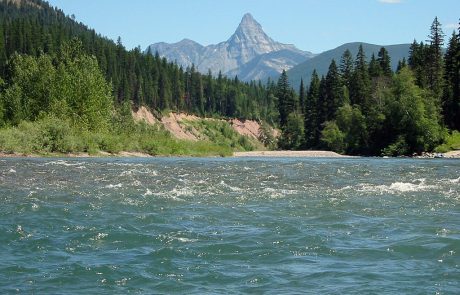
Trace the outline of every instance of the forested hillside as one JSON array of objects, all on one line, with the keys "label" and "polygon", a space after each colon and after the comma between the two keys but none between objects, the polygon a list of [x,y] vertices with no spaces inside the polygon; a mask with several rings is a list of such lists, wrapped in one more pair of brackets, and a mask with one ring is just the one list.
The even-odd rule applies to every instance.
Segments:
[{"label": "forested hillside", "polygon": [[339,61],[332,60],[327,75],[321,77],[314,71],[309,86],[305,86],[302,80],[298,97],[289,84],[285,71],[279,79],[275,96],[279,99],[280,124],[282,131],[279,146],[286,149],[330,149],[342,153],[366,155],[410,155],[432,150],[449,136],[449,132],[460,130],[460,90],[459,85],[460,63],[460,49],[458,31],[452,34],[447,45],[446,55],[443,50],[445,36],[436,17],[431,26],[428,43],[412,43],[409,59],[399,61],[397,72],[392,71],[390,57],[386,49],[382,47],[377,56],[372,55],[368,63],[362,45],[355,57],[347,49]]},{"label": "forested hillside", "polygon": [[154,54],[143,54],[140,49],[126,50],[120,38],[116,43],[99,35],[93,30],[65,15],[61,10],[51,7],[45,0],[1,0],[0,5],[0,75],[8,84],[11,77],[8,61],[15,54],[23,54],[34,56],[44,54],[55,55],[63,44],[76,37],[81,41],[85,53],[95,57],[99,67],[111,84],[115,105],[120,105],[126,101],[132,101],[134,108],[144,104],[153,110],[165,110],[182,111],[199,115],[235,117],[257,119],[264,119],[270,122],[276,122],[275,104],[273,97],[261,83],[241,83],[237,77],[229,79],[216,72],[218,78],[213,78],[213,74],[203,75],[197,72],[194,66],[184,69]]},{"label": "forested hillside", "polygon": [[230,79],[210,72],[206,75],[198,73],[194,66],[184,69],[155,54],[143,54],[138,47],[128,51],[119,39],[117,43],[99,35],[94,31],[41,0],[0,0],[0,152],[87,152],[101,150],[115,152],[122,150],[146,151],[151,154],[226,155],[237,149],[252,149],[245,140],[228,133],[226,143],[214,141],[192,143],[174,140],[164,129],[135,123],[130,111],[144,105],[159,116],[164,112],[175,111],[211,117],[233,117],[262,120],[281,129],[278,145],[279,149],[328,149],[343,153],[363,155],[408,155],[430,151],[459,137],[455,130],[460,130],[460,44],[458,31],[453,33],[447,42],[437,18],[432,23],[428,43],[413,42],[408,60],[399,60],[396,72],[392,70],[390,56],[384,47],[367,59],[362,45],[354,57],[348,49],[338,61],[332,60],[326,75],[321,77],[314,71],[310,81],[303,81],[297,92],[290,85],[285,71],[276,84],[272,81],[242,83],[237,77]]},{"label": "forested hillside", "polygon": [[131,111],[141,106],[146,106],[160,117],[164,112],[175,111],[193,113],[202,116],[231,117],[262,119],[275,123],[277,119],[277,112],[273,94],[260,83],[240,83],[238,78],[230,79],[218,75],[215,79],[212,74],[202,75],[195,71],[194,67],[184,69],[155,55],[141,53],[139,48],[127,51],[119,39],[117,43],[99,35],[94,31],[41,0],[0,0],[0,153],[60,153],[83,152],[96,155],[100,151],[115,153],[122,151],[143,152],[154,155],[229,155],[235,150],[245,150],[254,148],[246,138],[231,131],[230,125],[212,131],[223,133],[221,137],[212,137],[195,142],[176,139],[160,125],[152,126],[134,122]]}]

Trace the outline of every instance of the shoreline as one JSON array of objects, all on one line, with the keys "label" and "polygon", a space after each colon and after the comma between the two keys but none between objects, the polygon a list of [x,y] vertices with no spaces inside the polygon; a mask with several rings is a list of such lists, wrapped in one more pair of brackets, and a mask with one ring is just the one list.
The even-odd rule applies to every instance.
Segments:
[{"label": "shoreline", "polygon": [[111,157],[116,158],[134,157],[139,158],[147,158],[156,157],[149,154],[141,152],[131,152],[123,151],[117,154],[101,151],[96,154],[92,154],[81,152],[83,153],[69,153],[65,154],[59,153],[37,154],[13,153],[8,153],[0,152],[0,158],[56,158],[54,157],[61,158],[102,158],[107,157],[107,158]]},{"label": "shoreline", "polygon": [[301,157],[322,158],[326,157],[331,158],[353,158],[356,156],[341,155],[337,153],[330,151],[313,150],[311,151],[262,151],[240,152],[234,152],[233,157],[295,157]]},{"label": "shoreline", "polygon": [[[11,153],[0,152],[0,158],[130,158],[128,157],[137,158],[170,157],[188,157],[183,155],[152,155],[142,152],[135,152],[123,151],[116,154],[107,152],[101,151],[96,154],[83,153],[71,153],[65,154],[57,153],[41,154]],[[358,158],[359,156],[342,155],[331,151],[314,150],[308,151],[261,151],[239,152],[235,152],[229,157],[234,158],[260,157],[269,158],[279,158],[283,157],[294,158],[298,158],[302,157],[309,158]],[[408,157],[406,158],[417,159],[430,159],[434,158],[447,159],[460,159],[460,150],[455,150],[444,153],[421,155],[423,156]],[[217,157],[215,156],[202,156],[205,157]],[[390,158],[399,158],[397,157],[388,157]]]}]

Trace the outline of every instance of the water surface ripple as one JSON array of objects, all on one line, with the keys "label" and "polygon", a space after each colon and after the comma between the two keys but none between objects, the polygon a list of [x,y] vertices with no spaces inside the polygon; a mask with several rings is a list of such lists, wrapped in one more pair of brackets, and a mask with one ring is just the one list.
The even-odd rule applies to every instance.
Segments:
[{"label": "water surface ripple", "polygon": [[460,294],[460,162],[455,160],[359,159],[198,159],[176,158],[132,159],[0,159],[0,294],[167,294],[176,293],[199,294],[237,294],[241,293],[292,294]]}]

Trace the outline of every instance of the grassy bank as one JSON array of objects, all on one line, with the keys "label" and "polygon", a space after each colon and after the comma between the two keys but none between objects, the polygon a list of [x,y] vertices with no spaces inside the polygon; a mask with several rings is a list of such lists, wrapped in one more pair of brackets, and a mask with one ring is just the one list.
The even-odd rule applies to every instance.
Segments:
[{"label": "grassy bank", "polygon": [[217,142],[225,146],[229,146],[231,148],[235,151],[249,151],[265,149],[265,147],[258,141],[254,139],[247,136],[244,136],[236,132],[231,126],[229,122],[221,120],[211,120],[202,119],[198,120],[185,120],[181,123],[186,126],[186,129],[192,130],[192,128],[200,133],[203,137],[212,142]]},{"label": "grassy bank", "polygon": [[451,134],[447,135],[445,139],[445,143],[442,144],[435,148],[435,152],[439,153],[443,153],[448,152],[454,150],[460,150],[460,132],[454,130]]},{"label": "grassy bank", "polygon": [[238,142],[222,142],[209,140],[195,141],[180,140],[173,138],[161,125],[152,126],[141,123],[113,123],[111,128],[103,132],[88,131],[72,125],[70,120],[66,120],[49,116],[33,122],[22,121],[17,127],[8,127],[0,129],[0,152],[8,153],[31,154],[44,155],[78,153],[87,153],[92,156],[104,152],[115,154],[124,151],[145,153],[151,155],[158,155],[167,156],[171,155],[184,156],[231,156]]}]

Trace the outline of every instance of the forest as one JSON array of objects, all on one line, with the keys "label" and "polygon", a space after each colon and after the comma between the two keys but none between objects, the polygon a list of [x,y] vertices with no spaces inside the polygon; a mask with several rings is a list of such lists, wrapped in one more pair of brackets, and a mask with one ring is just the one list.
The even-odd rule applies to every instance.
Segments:
[{"label": "forest", "polygon": [[342,153],[357,155],[382,155],[391,156],[420,154],[434,149],[448,138],[457,137],[460,126],[460,88],[459,84],[460,66],[460,54],[459,35],[454,30],[448,42],[446,51],[443,46],[445,37],[440,22],[435,18],[430,28],[429,40],[425,43],[414,41],[411,47],[408,60],[399,61],[397,71],[393,72],[390,66],[390,57],[384,46],[380,50],[377,57],[372,54],[369,63],[361,46],[356,58],[346,49],[338,63],[332,59],[327,75],[319,78],[315,71],[309,85],[305,87],[303,80],[297,95],[290,86],[285,71],[278,80],[275,95],[279,109],[279,122],[282,134],[278,142],[279,147],[285,149],[328,149]]},{"label": "forest", "polygon": [[125,49],[120,38],[115,42],[99,35],[93,30],[67,16],[60,9],[51,7],[46,1],[36,0],[26,0],[19,6],[11,1],[0,1],[0,73],[2,78],[8,82],[10,78],[8,62],[12,56],[20,54],[37,57],[43,54],[54,55],[58,52],[63,44],[77,38],[82,42],[84,53],[95,58],[106,79],[111,85],[115,104],[120,105],[127,101],[132,102],[134,108],[144,104],[153,110],[162,110],[181,111],[205,116],[221,116],[260,119],[274,122],[277,117],[273,97],[268,94],[267,89],[261,82],[241,83],[237,77],[230,79],[219,73],[203,75],[196,71],[194,66],[184,69],[176,64],[159,57],[158,53],[144,54],[139,46],[131,51]]},{"label": "forest", "polygon": [[[326,77],[319,77],[315,72],[309,84],[302,81],[300,89],[294,90],[289,84],[287,75],[284,71],[276,84],[273,80],[264,81],[240,82],[238,77],[228,78],[219,73],[200,74],[193,65],[186,69],[151,52],[142,52],[139,47],[127,51],[120,38],[115,42],[104,37],[42,0],[25,0],[17,2],[0,1],[0,150],[31,152],[35,151],[64,152],[102,150],[115,152],[126,149],[141,150],[157,155],[174,149],[177,153],[198,155],[231,153],[231,147],[214,142],[188,143],[175,141],[162,129],[134,124],[130,111],[144,105],[159,116],[170,111],[195,114],[203,117],[253,119],[281,129],[276,149],[326,149],[353,155],[411,155],[433,150],[460,129],[460,52],[459,35],[454,30],[445,49],[445,36],[436,17],[433,21],[427,43],[413,41],[408,61],[401,60],[395,73],[390,66],[390,57],[384,47],[368,63],[362,47],[355,58],[346,50],[339,62],[332,60]],[[268,143],[273,147],[271,138]]]},{"label": "forest", "polygon": [[[158,116],[173,111],[218,118],[237,118],[262,120],[274,125],[278,117],[274,95],[260,82],[242,83],[235,77],[231,80],[220,73],[203,75],[196,71],[194,66],[185,69],[161,57],[156,53],[143,53],[139,47],[128,51],[119,39],[115,42],[99,35],[95,31],[76,21],[73,16],[66,16],[60,9],[51,7],[46,1],[36,0],[18,1],[0,1],[0,129],[0,150],[9,151],[67,152],[99,150],[116,151],[123,149],[133,149],[155,154],[181,154],[204,155],[210,153],[229,155],[234,147],[251,148],[237,142],[231,146],[218,142],[193,143],[174,140],[163,130],[146,130],[147,126],[139,127],[132,122],[130,111],[144,105]],[[56,136],[57,130],[48,130],[50,120],[60,120],[54,124],[70,127]],[[135,132],[127,127],[132,125],[139,129]],[[29,126],[40,129],[35,132],[28,130]],[[63,137],[60,143],[56,144],[56,137]],[[38,133],[33,139],[25,135]],[[41,133],[54,133],[47,137]],[[244,143],[244,139],[234,139]],[[269,83],[274,89],[274,82]]]}]

